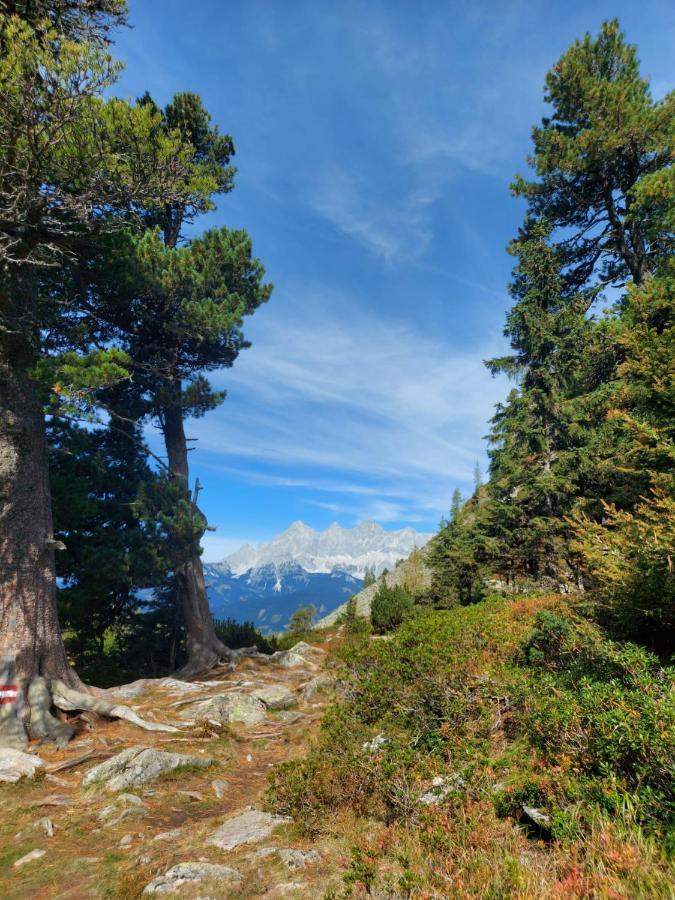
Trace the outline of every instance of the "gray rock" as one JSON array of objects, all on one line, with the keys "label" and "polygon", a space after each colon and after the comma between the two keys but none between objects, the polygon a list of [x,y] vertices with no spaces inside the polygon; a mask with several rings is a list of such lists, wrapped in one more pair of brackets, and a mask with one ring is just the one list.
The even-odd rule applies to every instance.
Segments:
[{"label": "gray rock", "polygon": [[194,766],[205,768],[211,765],[213,760],[206,758],[162,751],[142,746],[134,746],[127,749],[90,770],[82,781],[84,786],[103,781],[109,791],[122,791],[130,787],[150,782],[164,774],[172,771],[181,766]]},{"label": "gray rock", "polygon": [[313,653],[321,655],[326,653],[326,651],[314,645],[310,645],[304,641],[300,641],[290,648],[290,652],[296,653],[304,656],[304,655]]},{"label": "gray rock", "polygon": [[286,651],[277,651],[269,657],[270,661],[285,668],[292,668],[302,666],[310,668],[316,668],[316,666],[302,655],[291,650]]},{"label": "gray rock", "polygon": [[41,849],[34,849],[19,859],[14,862],[13,866],[18,868],[28,863],[44,857],[48,851]]},{"label": "gray rock", "polygon": [[253,691],[251,695],[262,702],[267,709],[274,710],[283,710],[292,708],[296,706],[298,702],[294,693],[287,687],[283,685],[270,685]]},{"label": "gray rock", "polygon": [[35,806],[68,806],[72,804],[72,799],[63,795],[51,794],[35,802]]},{"label": "gray rock", "polygon": [[133,834],[126,834],[120,839],[119,844],[119,848],[126,848],[130,846],[133,842]]},{"label": "gray rock", "polygon": [[170,841],[175,840],[181,837],[184,830],[179,828],[164,832],[159,833],[153,837],[152,842],[166,841]]},{"label": "gray rock", "polygon": [[53,837],[55,833],[55,827],[53,821],[48,817],[42,817],[36,821],[35,826],[40,830],[48,837]]},{"label": "gray rock", "polygon": [[299,869],[303,869],[308,865],[320,861],[321,857],[318,851],[314,850],[305,851],[283,848],[276,851],[279,857],[292,872]]},{"label": "gray rock", "polygon": [[371,741],[363,742],[362,749],[370,753],[375,753],[382,747],[388,743],[388,739],[385,734],[381,733],[374,737]]},{"label": "gray rock", "polygon": [[549,830],[551,823],[551,817],[537,808],[524,805],[522,807],[523,813],[528,817],[533,824],[544,830]]},{"label": "gray rock", "polygon": [[182,718],[197,721],[213,721],[223,724],[234,722],[239,722],[245,724],[257,724],[265,719],[265,707],[261,701],[247,694],[236,691],[215,696],[192,704],[181,714]]},{"label": "gray rock", "polygon": [[168,893],[179,890],[183,885],[191,885],[206,879],[212,879],[220,881],[241,881],[240,873],[227,866],[202,862],[187,862],[175,865],[162,875],[158,876],[144,888],[143,894],[162,893]]},{"label": "gray rock", "polygon": [[211,786],[217,798],[218,799],[222,799],[229,786],[228,781],[217,779],[211,782]]},{"label": "gray rock", "polygon": [[177,790],[176,794],[187,797],[187,798],[192,800],[199,801],[203,800],[203,795],[197,791]]},{"label": "gray rock", "polygon": [[292,724],[306,718],[306,714],[298,711],[280,710],[277,716],[278,721],[288,724]]},{"label": "gray rock", "polygon": [[273,832],[276,827],[289,821],[289,818],[251,809],[243,812],[225,821],[208,839],[208,843],[223,850],[231,850],[243,844],[254,843],[266,837]]},{"label": "gray rock", "polygon": [[29,778],[34,778],[37,770],[44,767],[44,761],[37,756],[33,754],[26,753],[20,750],[8,747],[4,748],[0,748],[0,781],[15,783],[24,777]]},{"label": "gray rock", "polygon": [[418,798],[418,802],[423,805],[434,806],[440,805],[448,796],[454,792],[463,791],[466,787],[466,783],[459,775],[451,775],[449,776],[438,776],[434,778],[429,789]]},{"label": "gray rock", "polygon": [[313,678],[302,687],[302,695],[303,699],[308,700],[320,693],[329,691],[335,688],[337,684],[336,678],[326,675],[318,675]]}]

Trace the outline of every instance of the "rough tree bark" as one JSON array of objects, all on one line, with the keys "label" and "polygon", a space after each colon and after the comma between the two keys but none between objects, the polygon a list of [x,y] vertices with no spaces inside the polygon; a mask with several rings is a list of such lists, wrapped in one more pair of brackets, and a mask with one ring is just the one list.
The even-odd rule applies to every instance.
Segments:
[{"label": "rough tree bark", "polygon": [[[84,686],[69,664],[59,626],[55,595],[55,542],[53,536],[47,455],[42,405],[29,373],[35,359],[30,344],[23,336],[4,332],[0,334],[0,667],[5,685],[16,685],[16,702],[11,702],[11,688],[6,691],[0,709],[0,744],[16,745],[25,742],[27,728],[36,736],[51,737],[60,742],[69,737],[68,726],[49,715],[49,702],[45,709],[37,684],[33,687],[31,708],[31,685],[36,679],[45,678],[47,685],[56,678],[73,689],[84,690]],[[38,716],[45,720],[38,726]]]},{"label": "rough tree bark", "polygon": [[[230,651],[219,639],[216,634],[209,606],[202,562],[199,553],[194,553],[188,561],[177,568],[175,572],[178,592],[178,601],[182,610],[186,635],[187,661],[177,674],[184,678],[192,677],[218,664],[221,660],[230,658]],[[163,408],[161,417],[170,475],[181,482],[188,502],[192,502],[190,495],[187,440],[184,429],[183,412],[180,402],[180,386],[177,386],[174,399]]]}]

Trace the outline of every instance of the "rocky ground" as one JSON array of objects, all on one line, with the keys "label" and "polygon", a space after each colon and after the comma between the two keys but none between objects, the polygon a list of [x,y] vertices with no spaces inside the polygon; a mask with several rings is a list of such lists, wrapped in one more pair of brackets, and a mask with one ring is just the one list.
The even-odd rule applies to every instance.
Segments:
[{"label": "rocky ground", "polygon": [[[7,898],[131,898],[154,894],[195,898],[321,897],[341,849],[326,840],[319,846],[308,845],[290,821],[265,809],[261,799],[271,767],[302,751],[330,696],[330,678],[324,673],[326,651],[302,643],[292,650],[269,658],[244,656],[233,671],[216,670],[201,682],[189,683],[168,679],[142,681],[117,690],[116,699],[132,707],[144,720],[176,726],[177,732],[144,731],[125,721],[98,718],[89,713],[78,719],[78,735],[60,751],[48,745],[27,747],[28,754],[0,750],[0,797],[3,807],[0,855],[0,896]],[[14,784],[5,779],[21,776]]]}]

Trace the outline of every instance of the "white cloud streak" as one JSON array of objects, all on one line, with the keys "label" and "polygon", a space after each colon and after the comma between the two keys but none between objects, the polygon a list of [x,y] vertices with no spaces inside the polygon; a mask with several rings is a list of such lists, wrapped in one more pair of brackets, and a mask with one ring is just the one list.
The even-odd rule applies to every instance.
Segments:
[{"label": "white cloud streak", "polygon": [[[494,403],[505,395],[505,383],[492,379],[480,360],[503,350],[501,338],[487,345],[458,351],[432,334],[434,323],[422,323],[419,329],[400,321],[378,317],[357,307],[349,298],[309,293],[292,303],[284,303],[283,329],[276,316],[261,316],[253,329],[254,347],[243,354],[234,369],[217,374],[213,381],[228,388],[229,397],[221,410],[190,424],[190,433],[199,439],[200,452],[209,451],[210,465],[222,466],[246,480],[332,495],[314,501],[354,515],[384,521],[429,519],[446,509],[453,485],[469,485],[475,460],[483,455],[482,440]],[[272,475],[258,467],[275,465]]]}]

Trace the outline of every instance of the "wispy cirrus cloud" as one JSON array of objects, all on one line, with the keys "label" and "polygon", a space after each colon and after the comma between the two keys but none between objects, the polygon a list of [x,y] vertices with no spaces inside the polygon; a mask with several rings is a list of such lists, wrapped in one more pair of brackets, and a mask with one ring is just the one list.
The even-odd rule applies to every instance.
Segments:
[{"label": "wispy cirrus cloud", "polygon": [[394,260],[399,262],[413,260],[423,255],[432,237],[431,223],[427,214],[427,207],[430,201],[423,193],[413,192],[402,198],[378,196],[377,189],[337,166],[329,166],[320,173],[308,199],[310,207],[342,233],[360,240],[376,255],[388,263]]},{"label": "wispy cirrus cloud", "polygon": [[253,348],[241,357],[236,369],[218,374],[215,382],[228,388],[229,396],[221,413],[191,423],[190,433],[199,439],[200,453],[209,452],[207,465],[224,466],[244,479],[307,491],[312,503],[359,518],[373,518],[383,521],[436,519],[447,507],[454,484],[469,485],[475,461],[483,456],[482,438],[494,403],[504,396],[505,384],[492,378],[481,363],[482,358],[503,350],[500,338],[460,352],[445,341],[404,321],[372,315],[348,297],[322,296],[318,290],[286,305],[283,332],[271,318],[257,322]]}]

